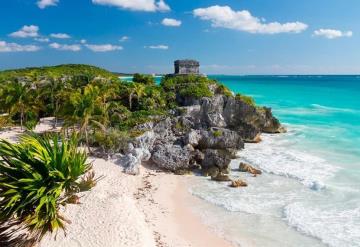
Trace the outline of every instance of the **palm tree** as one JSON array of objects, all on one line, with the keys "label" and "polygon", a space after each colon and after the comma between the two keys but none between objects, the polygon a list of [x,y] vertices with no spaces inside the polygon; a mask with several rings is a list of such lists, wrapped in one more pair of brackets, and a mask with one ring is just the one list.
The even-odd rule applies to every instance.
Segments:
[{"label": "palm tree", "polygon": [[25,112],[37,112],[41,107],[41,103],[38,99],[36,91],[30,83],[21,82],[15,81],[17,82],[10,83],[5,86],[4,95],[6,96],[5,100],[5,104],[7,108],[9,115],[13,116],[20,113],[20,121],[21,129],[23,129],[24,122],[25,118]]},{"label": "palm tree", "polygon": [[80,134],[85,135],[86,143],[90,153],[88,133],[88,127],[95,113],[95,109],[99,106],[100,99],[100,92],[99,87],[88,84],[84,89],[82,93],[80,89],[74,92],[70,95],[70,102],[72,106],[72,113],[69,119],[78,123],[80,127]]},{"label": "palm tree", "polygon": [[129,91],[129,110],[131,111],[133,108],[133,100],[135,97],[138,101],[143,95],[144,97],[145,91],[145,86],[142,84],[137,83],[133,83],[128,87]]},{"label": "palm tree", "polygon": [[53,125],[53,129],[55,129],[57,125],[59,112],[60,111],[61,103],[64,100],[66,92],[65,90],[67,86],[67,83],[61,81],[55,77],[51,77],[42,90],[41,94],[45,96],[48,96],[50,101],[50,105],[49,107],[53,113],[54,119]]}]

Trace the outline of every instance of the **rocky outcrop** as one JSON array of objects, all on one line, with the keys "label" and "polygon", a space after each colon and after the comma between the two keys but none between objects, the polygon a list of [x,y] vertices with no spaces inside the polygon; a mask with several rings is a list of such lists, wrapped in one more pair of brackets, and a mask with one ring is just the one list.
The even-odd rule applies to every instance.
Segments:
[{"label": "rocky outcrop", "polygon": [[203,168],[217,167],[220,169],[227,169],[231,161],[231,157],[230,153],[226,150],[216,149],[206,149],[204,153],[205,155],[204,159],[201,164]]},{"label": "rocky outcrop", "polygon": [[198,143],[198,148],[203,149],[211,148],[212,149],[230,149],[228,148],[235,149],[240,149],[244,148],[244,143],[241,137],[237,132],[229,130],[230,129],[221,128],[217,128],[215,127],[210,129],[210,131],[200,131],[201,138]]},{"label": "rocky outcrop", "polygon": [[189,146],[182,147],[179,145],[166,144],[164,145],[156,145],[152,154],[152,161],[160,168],[172,171],[188,169],[192,166],[191,163],[192,157],[194,156],[193,152],[196,151]]},{"label": "rocky outcrop", "polygon": [[241,187],[247,187],[248,185],[246,182],[240,179],[236,180],[232,180],[229,186],[230,187],[236,188]]},{"label": "rocky outcrop", "polygon": [[227,182],[231,181],[230,177],[228,176],[230,175],[219,173],[215,176],[212,176],[211,179],[212,180],[219,182]]},{"label": "rocky outcrop", "polygon": [[[245,102],[238,98],[215,93],[215,87],[213,97],[206,97],[194,100],[189,98],[178,98],[178,103],[183,106],[172,112],[173,116],[139,126],[140,130],[147,130],[144,134],[134,140],[134,148],[123,157],[126,167],[125,171],[132,174],[137,174],[139,165],[142,161],[150,159],[157,167],[180,174],[185,174],[194,167],[200,167],[205,176],[211,176],[212,180],[219,181],[230,181],[229,174],[229,166],[232,159],[238,158],[238,151],[244,148],[244,142],[261,142],[261,132],[272,133],[277,133],[285,131],[278,120],[272,116],[271,108],[258,108]],[[256,175],[261,174],[261,171],[246,164],[240,164],[240,170]],[[233,187],[246,186],[246,182],[239,180],[231,182]]]},{"label": "rocky outcrop", "polygon": [[129,144],[128,153],[125,155],[120,157],[120,162],[119,162],[124,168],[124,172],[131,175],[138,175],[140,170],[139,171],[142,162],[145,162],[150,160],[151,156],[151,154],[148,149],[143,147],[141,148],[136,148],[131,144]]},{"label": "rocky outcrop", "polygon": [[273,133],[281,133],[285,130],[277,119],[272,116],[271,109],[266,107],[260,108],[255,107],[246,103],[241,100],[234,97],[229,97],[222,95],[216,95],[211,98],[203,98],[200,103],[200,112],[199,117],[202,124],[203,128],[208,128],[215,127],[226,128],[238,132],[243,139],[250,142],[258,141],[260,132]]},{"label": "rocky outcrop", "polygon": [[239,165],[239,170],[242,172],[246,172],[250,173],[254,175],[258,175],[262,174],[261,170],[259,170],[255,168],[248,164],[241,162]]}]

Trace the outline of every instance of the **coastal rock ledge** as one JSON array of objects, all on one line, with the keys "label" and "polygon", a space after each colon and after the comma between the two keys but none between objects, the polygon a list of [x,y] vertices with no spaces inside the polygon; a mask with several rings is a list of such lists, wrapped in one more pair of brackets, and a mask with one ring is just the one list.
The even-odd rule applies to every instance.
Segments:
[{"label": "coastal rock ledge", "polygon": [[[245,102],[239,98],[218,93],[218,88],[212,87],[213,96],[196,99],[189,97],[177,97],[180,107],[169,116],[157,121],[146,123],[146,132],[135,140],[133,144],[133,148],[125,155],[126,167],[126,171],[131,174],[138,174],[138,167],[142,161],[150,161],[159,168],[176,173],[183,173],[181,171],[188,171],[194,169],[201,169],[205,175],[209,175],[208,171],[218,170],[219,174],[224,174],[228,173],[231,159],[237,158],[237,152],[244,148],[244,143],[249,142],[259,142],[261,133],[282,133],[286,130],[272,114],[271,109],[266,107],[258,107]],[[138,128],[144,128],[143,125]]]}]

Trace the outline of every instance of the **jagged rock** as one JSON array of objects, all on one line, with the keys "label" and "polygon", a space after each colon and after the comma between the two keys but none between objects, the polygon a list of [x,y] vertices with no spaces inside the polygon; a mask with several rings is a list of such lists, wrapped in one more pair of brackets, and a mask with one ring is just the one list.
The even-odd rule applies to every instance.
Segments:
[{"label": "jagged rock", "polygon": [[224,150],[213,149],[209,149],[205,150],[205,156],[201,166],[206,168],[215,166],[221,169],[223,168],[227,168],[229,165],[231,161],[231,157],[228,151]]},{"label": "jagged rock", "polygon": [[250,173],[254,175],[258,175],[262,174],[261,170],[259,170],[255,168],[248,164],[241,162],[239,166],[239,170],[242,172],[246,172]]},{"label": "jagged rock", "polygon": [[230,185],[229,186],[234,188],[241,187],[246,187],[249,185],[244,181],[239,179],[237,180],[232,180]]},{"label": "jagged rock", "polygon": [[231,168],[229,167],[224,168],[220,169],[220,173],[225,174],[230,174],[230,172]]},{"label": "jagged rock", "polygon": [[259,141],[259,135],[261,132],[274,133],[279,133],[284,131],[284,129],[276,118],[272,114],[270,108],[257,108],[233,97],[229,97],[222,95],[216,95],[211,98],[203,98],[200,103],[201,107],[199,117],[200,118],[199,122],[202,123],[203,128],[215,127],[226,128],[238,132],[245,141],[252,142]]},{"label": "jagged rock", "polygon": [[192,152],[192,157],[190,161],[190,165],[191,164],[195,166],[197,164],[201,164],[204,159],[205,155],[200,150],[196,149]]},{"label": "jagged rock", "polygon": [[266,133],[282,133],[286,132],[286,129],[282,126],[281,125],[278,119],[277,119],[272,115],[271,108],[263,107],[263,108],[257,111],[262,117],[264,120],[264,121],[261,127],[262,131]]},{"label": "jagged rock", "polygon": [[205,168],[203,172],[203,176],[209,177],[208,176],[212,177],[216,177],[220,172],[220,169],[218,167],[212,166],[214,167],[210,167],[206,169]]},{"label": "jagged rock", "polygon": [[166,144],[164,145],[159,145],[155,146],[152,155],[152,160],[158,167],[171,171],[175,171],[181,169],[189,169],[191,165],[190,162],[192,149],[191,151],[189,147],[182,147],[179,145]]},{"label": "jagged rock", "polygon": [[195,147],[199,145],[199,142],[202,137],[200,131],[201,130],[197,130],[191,129],[186,135],[184,139],[184,140],[186,144],[189,144]]},{"label": "jagged rock", "polygon": [[124,168],[124,172],[131,175],[138,175],[139,173],[140,166],[142,162],[150,160],[151,156],[151,155],[148,149],[142,148],[133,148],[132,145],[129,145],[129,149],[130,149],[127,154],[121,157],[120,158],[120,163]]},{"label": "jagged rock", "polygon": [[156,138],[155,133],[154,131],[147,131],[140,136],[136,138],[135,137],[134,146],[135,146],[139,148],[148,149],[148,150],[152,150],[155,139]]},{"label": "jagged rock", "polygon": [[226,97],[222,95],[217,95],[211,98],[203,98],[200,103],[201,104],[200,115],[202,124],[206,126],[207,127],[226,127],[227,125],[223,115],[223,110],[225,103],[225,101]]},{"label": "jagged rock", "polygon": [[156,136],[156,138],[155,142],[158,144],[162,143],[165,144],[173,143],[175,142],[177,138],[174,134],[172,128],[172,127],[175,122],[175,120],[169,117],[159,122],[154,126],[153,130]]},{"label": "jagged rock", "polygon": [[212,180],[220,182],[226,182],[231,181],[230,177],[228,175],[219,173],[215,176],[212,176],[211,179]]},{"label": "jagged rock", "polygon": [[124,172],[127,174],[132,175],[138,175],[139,173],[139,168],[141,164],[141,160],[136,157],[132,154],[127,154],[120,158],[121,162],[120,162],[124,168]]},{"label": "jagged rock", "polygon": [[241,137],[237,132],[222,128],[211,128],[211,130],[209,131],[200,131],[201,138],[198,142],[198,147],[201,149],[209,149],[207,148],[214,149],[240,149],[244,148],[244,142],[243,142]]},{"label": "jagged rock", "polygon": [[229,155],[231,159],[237,159],[241,157],[238,149],[237,149],[230,148],[226,149],[229,154]]}]

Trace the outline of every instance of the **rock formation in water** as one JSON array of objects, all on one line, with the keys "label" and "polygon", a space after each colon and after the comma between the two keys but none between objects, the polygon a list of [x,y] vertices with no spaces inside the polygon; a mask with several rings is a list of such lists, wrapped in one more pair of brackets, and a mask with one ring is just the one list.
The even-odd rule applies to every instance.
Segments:
[{"label": "rock formation in water", "polygon": [[[137,128],[148,129],[142,136],[136,138],[129,151],[124,158],[127,164],[126,171],[132,174],[137,174],[140,161],[150,160],[158,167],[170,171],[179,173],[199,167],[205,175],[211,176],[214,181],[230,181],[228,174],[230,161],[237,157],[237,152],[244,148],[244,142],[259,142],[261,133],[280,133],[285,131],[278,120],[272,114],[270,108],[264,107],[260,108],[249,104],[236,97],[217,93],[218,88],[211,88],[214,96],[197,99],[190,97],[176,97],[180,106],[179,110],[171,116],[156,122],[148,123]],[[240,165],[240,170],[261,175],[260,171],[248,165]],[[233,182],[234,187],[246,185],[244,183]]]}]

